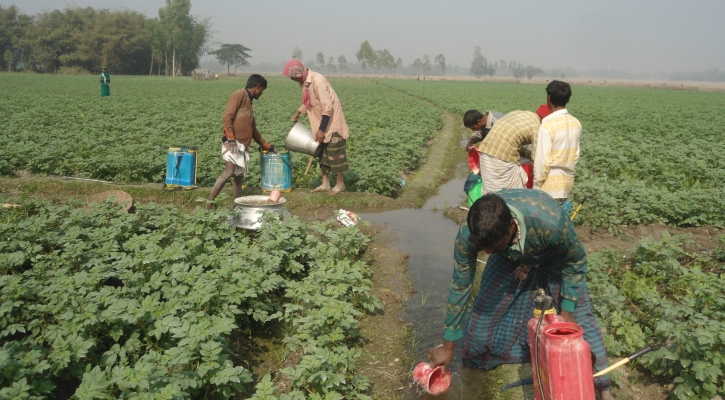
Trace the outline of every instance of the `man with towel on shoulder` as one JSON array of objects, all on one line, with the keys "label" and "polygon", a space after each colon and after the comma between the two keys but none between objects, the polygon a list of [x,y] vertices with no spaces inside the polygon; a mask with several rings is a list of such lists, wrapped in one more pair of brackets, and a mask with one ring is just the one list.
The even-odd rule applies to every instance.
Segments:
[{"label": "man with towel on shoulder", "polygon": [[[229,98],[223,117],[224,136],[222,136],[222,150],[221,154],[226,166],[224,171],[216,181],[208,200],[214,200],[229,179],[233,177],[234,200],[241,196],[243,178],[247,174],[249,159],[249,146],[253,138],[263,149],[274,153],[275,148],[263,138],[257,129],[253,113],[253,100],[258,99],[267,87],[267,80],[259,74],[252,74],[247,81],[246,88],[235,91]],[[211,203],[207,207],[211,207]]]},{"label": "man with towel on shoulder", "polygon": [[[348,160],[346,154],[346,141],[349,136],[349,129],[337,94],[324,76],[308,69],[298,59],[293,59],[284,64],[283,75],[298,83],[302,89],[302,104],[292,117],[292,121],[297,121],[300,115],[308,115],[315,140],[323,145],[323,149],[319,159],[322,176],[321,185],[311,191],[315,192],[327,192],[331,197],[346,190],[342,174],[349,170]],[[330,184],[330,174],[336,175],[337,179],[334,188]]]}]

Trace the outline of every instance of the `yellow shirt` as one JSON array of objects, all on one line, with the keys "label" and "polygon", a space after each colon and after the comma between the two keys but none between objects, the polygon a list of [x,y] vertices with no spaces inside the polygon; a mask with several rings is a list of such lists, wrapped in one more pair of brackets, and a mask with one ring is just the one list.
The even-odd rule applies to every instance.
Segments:
[{"label": "yellow shirt", "polygon": [[543,119],[537,138],[534,159],[534,188],[545,191],[554,198],[561,199],[568,198],[573,188],[574,182],[575,167],[580,155],[580,138],[582,131],[581,123],[574,117],[570,115],[565,108],[554,112]]}]

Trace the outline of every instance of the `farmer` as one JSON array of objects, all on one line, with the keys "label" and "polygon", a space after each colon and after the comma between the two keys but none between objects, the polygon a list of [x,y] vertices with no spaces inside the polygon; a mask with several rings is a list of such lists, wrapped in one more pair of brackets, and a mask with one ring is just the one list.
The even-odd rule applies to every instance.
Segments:
[{"label": "farmer", "polygon": [[540,119],[534,112],[526,111],[512,111],[496,121],[486,136],[477,147],[479,153],[482,184],[482,193],[492,193],[505,188],[525,188],[528,180],[528,174],[521,166],[521,158],[531,159],[531,146],[540,127]]},{"label": "farmer", "polygon": [[566,106],[571,96],[571,88],[568,83],[556,80],[552,80],[546,87],[548,107],[552,113],[542,119],[540,128],[538,132],[534,166],[534,188],[545,191],[560,203],[561,206],[565,205],[573,189],[575,169],[580,153],[580,138],[582,131],[581,123],[574,117],[569,114]]},{"label": "farmer", "polygon": [[259,74],[252,74],[247,81],[246,88],[235,91],[230,96],[225,110],[223,114],[223,122],[224,134],[222,138],[222,147],[221,152],[222,158],[225,162],[225,170],[216,181],[208,200],[214,200],[229,179],[233,177],[233,183],[234,199],[241,197],[242,181],[248,170],[249,156],[249,147],[252,139],[260,145],[262,149],[274,152],[274,146],[265,141],[257,129],[253,111],[253,100],[260,98],[267,86],[267,80]]},{"label": "farmer", "polygon": [[[323,145],[323,149],[319,161],[322,177],[322,184],[311,192],[327,192],[331,197],[346,190],[343,175],[349,168],[346,153],[346,141],[349,136],[349,129],[339,100],[334,90],[324,76],[308,69],[298,60],[292,59],[285,64],[282,74],[299,83],[302,89],[302,104],[297,111],[293,114],[292,121],[297,121],[300,115],[308,115],[315,140]],[[335,186],[331,188],[329,174],[335,174],[337,178]]]},{"label": "farmer", "polygon": [[102,98],[104,98],[108,96],[110,96],[110,75],[107,70],[106,67],[102,67],[102,71],[100,80],[101,88],[101,94]]},{"label": "farmer", "polygon": [[[495,194],[486,194],[472,205],[465,224],[461,225],[454,245],[454,269],[445,317],[444,343],[427,352],[433,366],[447,366],[453,358],[456,339],[464,338],[462,350],[464,365],[490,369],[504,363],[522,363],[530,361],[527,324],[532,315],[534,293],[539,288],[543,288],[553,297],[556,309],[565,320],[579,324],[584,330],[584,336],[596,358],[594,370],[599,371],[607,367],[608,361],[600,327],[592,313],[586,286],[587,260],[585,250],[578,238],[568,214],[548,195],[541,191],[522,189],[504,189]],[[468,303],[477,266],[477,257],[480,250],[489,254],[467,326],[461,326],[469,309]],[[609,375],[595,379],[595,386],[601,393],[603,399],[611,399]]]},{"label": "farmer", "polygon": [[497,111],[486,111],[483,114],[477,110],[471,109],[466,112],[463,117],[464,126],[472,130],[473,132],[465,148],[469,155],[469,163],[471,168],[471,172],[464,184],[463,191],[469,198],[469,202],[475,201],[481,195],[480,191],[471,192],[481,180],[479,162],[479,156],[476,149],[475,144],[481,142],[490,131],[496,121],[505,115]]},{"label": "farmer", "polygon": [[466,146],[466,151],[469,151],[475,148],[474,144],[481,142],[491,130],[496,121],[504,116],[503,113],[496,111],[485,111],[483,114],[477,110],[471,109],[466,112],[463,117],[464,126],[474,131]]}]

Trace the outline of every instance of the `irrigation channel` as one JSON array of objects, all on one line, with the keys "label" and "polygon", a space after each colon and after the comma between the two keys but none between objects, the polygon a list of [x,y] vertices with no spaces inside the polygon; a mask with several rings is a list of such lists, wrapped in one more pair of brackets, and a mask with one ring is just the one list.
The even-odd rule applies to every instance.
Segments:
[{"label": "irrigation channel", "polygon": [[[453,179],[440,186],[438,194],[428,199],[421,209],[402,209],[377,213],[357,214],[363,219],[375,224],[379,224],[398,239],[392,246],[409,255],[408,268],[416,293],[409,299],[402,318],[412,323],[411,336],[415,362],[428,361],[427,354],[429,349],[442,343],[444,331],[443,323],[448,293],[448,286],[452,277],[454,240],[458,230],[458,224],[443,215],[443,209],[465,203],[465,196],[462,189],[469,171],[467,164],[460,164]],[[452,377],[450,388],[444,393],[435,397],[424,392],[415,384],[409,389],[406,398],[411,399],[471,399],[480,397],[485,379],[484,371],[462,367],[460,345],[457,345],[455,358],[449,367]]]}]

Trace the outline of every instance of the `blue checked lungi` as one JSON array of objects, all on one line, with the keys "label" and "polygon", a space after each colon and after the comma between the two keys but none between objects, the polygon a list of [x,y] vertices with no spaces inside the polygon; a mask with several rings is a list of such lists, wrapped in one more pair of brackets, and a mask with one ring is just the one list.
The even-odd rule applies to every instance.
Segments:
[{"label": "blue checked lungi", "polygon": [[[479,294],[474,301],[467,328],[465,330],[463,348],[463,361],[466,366],[488,369],[507,363],[523,363],[531,361],[530,356],[528,333],[528,322],[532,315],[534,304],[533,299],[538,288],[543,288],[553,297],[556,308],[560,313],[560,287],[562,280],[561,276],[544,272],[544,266],[532,267],[524,281],[519,280],[514,271],[518,264],[507,258],[497,254],[491,254],[488,259],[481,281]],[[601,330],[591,310],[590,302],[585,283],[578,288],[576,307],[574,313],[577,323],[584,329],[584,336],[596,358],[594,372],[600,371],[608,366],[608,360]],[[599,391],[612,387],[609,374],[595,379],[595,386]]]}]

